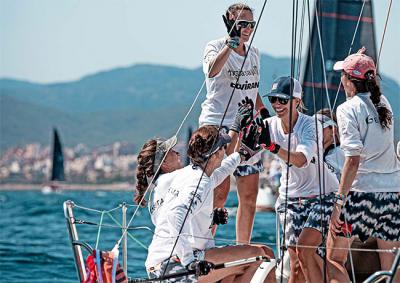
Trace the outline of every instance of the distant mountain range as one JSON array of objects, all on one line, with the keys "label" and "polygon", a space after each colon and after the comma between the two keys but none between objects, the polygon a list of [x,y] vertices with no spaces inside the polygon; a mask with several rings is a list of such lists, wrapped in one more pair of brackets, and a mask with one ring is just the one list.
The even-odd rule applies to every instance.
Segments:
[{"label": "distant mountain range", "polygon": [[[167,66],[141,64],[97,73],[72,82],[51,84],[40,84],[10,79],[0,79],[0,146],[2,150],[10,146],[38,142],[47,145],[50,141],[51,128],[55,126],[60,130],[62,142],[67,145],[82,143],[89,145],[100,145],[119,140],[123,140],[139,144],[150,137],[171,135],[175,133],[180,123],[202,85],[204,78],[201,68],[189,69]],[[290,58],[275,58],[262,54],[261,61],[261,75],[260,92],[264,93],[276,76],[287,75],[290,69]],[[397,121],[400,114],[400,86],[393,79],[383,76],[382,89],[392,104]],[[205,85],[197,102],[183,129],[189,125],[196,126],[201,103],[205,98]]]}]

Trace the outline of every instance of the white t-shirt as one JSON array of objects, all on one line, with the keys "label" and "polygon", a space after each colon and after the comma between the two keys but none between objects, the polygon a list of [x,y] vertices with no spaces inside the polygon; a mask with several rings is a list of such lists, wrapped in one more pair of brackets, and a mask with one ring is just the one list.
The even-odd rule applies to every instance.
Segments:
[{"label": "white t-shirt", "polygon": [[[225,45],[225,38],[221,38],[208,43],[205,49],[203,59],[203,72],[205,72],[207,93],[206,99],[202,104],[202,110],[199,119],[199,125],[219,125],[228,102],[234,88],[235,90],[222,126],[230,127],[233,123],[238,107],[238,103],[247,96],[256,103],[260,79],[259,70],[260,62],[258,49],[252,46],[249,52],[237,84],[235,84],[245,57],[240,55],[232,50],[227,61],[221,71],[213,78],[208,78],[208,71],[210,62],[216,57],[219,52]],[[245,45],[247,51],[248,45]]]},{"label": "white t-shirt", "polygon": [[176,170],[172,172],[168,173],[161,174],[154,183],[155,187],[151,190],[150,195],[148,207],[152,222],[156,227],[159,212],[165,201],[165,197],[170,186],[174,178],[182,169]]},{"label": "white t-shirt", "polygon": [[[379,116],[372,102],[369,97],[371,93],[358,94],[340,105],[337,109],[337,116],[341,145],[346,156],[360,156],[360,164],[354,181],[351,190],[365,192],[400,192],[400,163],[396,156],[394,145],[394,128],[393,123],[389,129],[383,129],[379,122]],[[381,101],[392,111],[391,107],[386,98],[382,94]]]},{"label": "white t-shirt", "polygon": [[[169,257],[180,229],[183,224],[183,229],[176,246],[173,254],[178,256],[184,266],[188,264],[194,260],[193,251],[213,248],[215,245],[211,231],[211,225],[213,217],[213,190],[228,176],[233,173],[240,162],[240,157],[238,153],[233,153],[222,161],[221,166],[215,170],[210,177],[204,174],[199,185],[200,176],[201,178],[203,169],[192,165],[189,165],[180,170],[173,180],[165,197],[165,202],[158,214],[157,224],[155,230],[152,242],[149,247],[147,260],[145,264],[147,269],[156,265]],[[187,212],[192,198],[198,185],[199,186],[186,221],[184,223],[184,218]]]},{"label": "white t-shirt", "polygon": [[343,150],[342,150],[339,145],[334,147],[330,149],[326,149],[329,150],[323,154],[325,154],[324,158],[328,168],[331,172],[335,174],[339,181],[340,181],[341,174],[345,158]]},{"label": "white t-shirt", "polygon": [[[293,132],[291,135],[290,151],[300,152],[303,153],[307,161],[304,167],[300,168],[290,165],[289,171],[288,190],[288,197],[302,197],[317,196],[320,192],[318,163],[320,166],[320,173],[324,172],[325,185],[321,189],[322,192],[325,188],[325,195],[338,190],[338,181],[336,177],[327,167],[323,160],[322,131],[319,131],[319,154],[320,162],[318,162],[317,145],[316,139],[315,122],[313,118],[299,112],[298,118],[293,128]],[[274,116],[267,119],[270,131],[271,141],[279,145],[287,151],[288,145],[289,135],[284,133],[280,118]],[[279,193],[281,198],[285,198],[286,186],[287,163],[280,159],[282,171],[280,182]]]}]

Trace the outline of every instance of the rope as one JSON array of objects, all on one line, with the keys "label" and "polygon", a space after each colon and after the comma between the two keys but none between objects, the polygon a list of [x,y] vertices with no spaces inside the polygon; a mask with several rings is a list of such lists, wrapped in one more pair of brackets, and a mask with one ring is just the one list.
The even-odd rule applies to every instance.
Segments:
[{"label": "rope", "polygon": [[[288,145],[286,180],[285,193],[284,212],[284,216],[283,231],[282,240],[281,259],[285,258],[284,257],[284,253],[286,249],[285,243],[286,239],[286,225],[287,219],[288,197],[289,174],[290,166],[291,142],[292,124],[293,97],[293,82],[294,81],[290,80],[290,87],[289,122],[289,126]],[[297,19],[298,7],[298,0],[293,1],[292,10],[292,38],[291,43],[292,41],[291,52],[291,78],[293,78],[295,70],[296,38],[296,34],[297,20],[295,24],[295,19]],[[282,275],[284,267],[282,263],[281,270]],[[280,282],[283,283],[283,276],[281,276]]]},{"label": "rope", "polygon": [[100,239],[100,234],[102,226],[103,218],[104,214],[104,210],[101,214],[100,223],[98,230],[98,232],[96,242],[95,248],[97,251],[99,241]]},{"label": "rope", "polygon": [[383,46],[385,36],[388,22],[390,14],[392,4],[392,0],[390,0],[390,1],[389,5],[386,19],[384,29],[382,36],[381,42],[380,46],[377,60],[376,64],[377,72],[378,73],[379,64],[380,60],[380,57]]},{"label": "rope", "polygon": [[[348,56],[351,54],[355,39],[355,35],[356,36],[363,12],[366,1],[367,0],[363,0],[363,2],[359,15],[356,26],[355,30],[353,34],[352,40],[350,46],[347,56]],[[333,109],[335,107],[342,83],[340,79],[339,84],[335,97],[333,105]]]},{"label": "rope", "polygon": [[[170,254],[169,258],[171,258],[183,229],[186,221],[189,214],[199,187],[202,179],[205,173],[204,169],[203,170],[191,200],[183,221],[182,225],[179,230],[178,236],[177,236]],[[259,24],[263,14],[266,4],[268,0],[264,0],[264,3],[260,15],[259,19],[256,24],[251,40],[249,44],[242,64],[238,75],[236,81],[235,86],[239,82],[240,76],[249,53],[255,36],[257,32]],[[234,91],[235,93],[236,88],[233,88],[226,107],[224,112],[220,123],[218,129],[219,133],[222,128],[223,122],[233,97]],[[217,140],[215,139],[211,147],[209,152],[208,157],[205,163],[204,167],[206,169],[211,156],[210,155],[212,149]],[[162,277],[164,276],[169,264],[169,260],[163,272]]]},{"label": "rope", "polygon": [[[328,250],[328,249],[335,250],[360,251],[358,252],[375,252],[390,253],[394,253],[398,250],[396,248],[390,249],[375,249],[353,248],[342,248],[338,247],[334,248],[330,248],[318,246],[304,245],[300,245],[286,245],[286,247],[316,248]],[[196,239],[213,240],[220,243],[243,244],[248,244],[248,242],[238,242],[234,239],[230,239],[219,237],[211,237],[213,238],[197,236],[189,234],[183,233],[182,236],[190,236]],[[100,224],[98,223],[76,219],[72,224],[92,225],[104,227],[109,228],[121,229],[123,227],[120,225]],[[160,235],[154,232],[150,227],[146,226],[139,226],[135,227],[131,227],[127,229],[132,230],[145,230],[150,232],[158,237],[166,239],[171,239],[176,237],[171,236],[169,237]],[[251,245],[260,245],[275,246],[278,245],[274,242],[250,242]],[[146,248],[145,246],[141,246]]]},{"label": "rope", "polygon": [[[188,116],[189,116],[203,89],[206,82],[206,79],[204,79],[200,89],[195,97],[195,98],[184,118],[177,130],[175,134],[175,136],[177,136],[181,129]],[[142,198],[138,205],[140,207],[142,204],[148,191],[153,183],[164,161],[167,156],[168,152],[167,152],[162,159],[158,168],[157,168],[155,173],[148,185]],[[134,211],[134,212],[129,221],[127,225],[128,228],[137,214],[138,208]],[[220,131],[222,123],[224,119],[231,100],[231,98],[228,102],[228,104],[221,121],[221,123],[218,129],[218,131]],[[120,242],[124,236],[124,232],[118,242],[119,244]],[[238,77],[236,83],[238,83],[240,76],[240,72]],[[232,97],[235,90],[235,87],[232,92],[231,97]],[[249,46],[250,49],[251,45],[251,44],[253,40],[254,36],[253,37]],[[239,16],[240,15],[243,9],[242,8],[239,12]],[[215,60],[211,66],[211,68],[214,66],[215,62]],[[245,63],[247,56],[247,52],[244,61]],[[256,31],[258,24],[258,21],[255,29]],[[212,146],[214,146],[215,140]],[[207,158],[207,163],[205,164],[208,164],[208,160]],[[200,181],[203,176],[203,174],[200,179]],[[242,70],[244,63],[243,64],[241,70]],[[233,25],[231,31],[234,27]],[[197,193],[197,188],[196,191]]]}]

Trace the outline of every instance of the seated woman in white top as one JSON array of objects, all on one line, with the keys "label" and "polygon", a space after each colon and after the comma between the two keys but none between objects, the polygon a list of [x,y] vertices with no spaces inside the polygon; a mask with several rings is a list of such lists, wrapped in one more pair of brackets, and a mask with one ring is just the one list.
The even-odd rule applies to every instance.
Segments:
[{"label": "seated woman in white top", "polygon": [[[146,190],[149,190],[149,200],[148,207],[152,222],[156,226],[156,221],[160,210],[165,201],[165,196],[169,188],[172,181],[176,175],[178,169],[182,168],[181,160],[178,152],[173,149],[177,142],[176,136],[166,139],[161,138],[151,139],[144,144],[138,155],[138,164],[136,172],[136,187],[134,200],[138,204],[144,207],[147,203],[145,198]],[[250,123],[252,118],[252,106],[247,97],[239,103],[238,113],[237,111],[234,121],[228,134],[235,140],[237,140],[238,133]],[[226,224],[224,219],[227,212],[225,208],[216,208],[214,211],[214,224]],[[233,143],[229,145],[232,152],[237,143]]]},{"label": "seated woman in white top", "polygon": [[[390,249],[394,247],[400,248],[400,163],[396,156],[394,145],[394,129],[392,111],[389,101],[382,95],[377,81],[375,64],[371,57],[365,55],[365,48],[361,48],[356,54],[349,55],[344,61],[337,62],[334,66],[334,70],[342,70],[341,81],[348,99],[337,108],[337,115],[341,146],[345,154],[345,159],[338,193],[331,220],[329,236],[327,242],[328,247],[342,249],[328,249],[328,259],[333,263],[329,272],[329,278],[338,282],[350,282],[349,277],[344,266],[347,259],[348,252],[347,248],[351,245],[354,236],[358,236],[361,241],[365,241],[369,237],[377,238],[378,249]],[[382,270],[389,270],[394,259],[394,253],[379,253]],[[400,275],[392,281],[399,282]]]},{"label": "seated woman in white top", "polygon": [[[150,278],[158,278],[165,275],[186,270],[196,270],[196,275],[179,278],[184,282],[214,282],[229,277],[234,282],[249,282],[261,262],[237,267],[232,267],[210,271],[215,264],[256,256],[266,256],[273,257],[272,250],[264,246],[256,246],[248,245],[216,247],[211,232],[213,221],[213,190],[220,183],[241,163],[242,157],[236,152],[224,159],[226,145],[232,140],[227,134],[218,133],[217,127],[211,126],[203,126],[193,133],[189,143],[188,154],[191,160],[192,164],[176,171],[176,175],[170,185],[166,194],[164,203],[157,217],[155,233],[149,248],[146,266]],[[274,272],[270,272],[266,282],[273,282],[275,278]]]}]

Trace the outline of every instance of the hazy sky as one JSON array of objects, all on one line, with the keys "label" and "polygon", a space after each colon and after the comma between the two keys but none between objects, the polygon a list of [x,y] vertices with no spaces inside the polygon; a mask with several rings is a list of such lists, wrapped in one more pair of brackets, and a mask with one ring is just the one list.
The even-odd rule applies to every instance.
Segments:
[{"label": "hazy sky", "polygon": [[[182,66],[192,68],[200,66],[204,46],[210,40],[225,35],[225,28],[222,22],[221,16],[225,9],[235,1],[214,0],[73,0],[0,0],[0,77],[5,77],[21,79],[44,83],[74,80],[86,75],[100,71],[140,63],[155,63]],[[254,42],[261,52],[276,56],[290,56],[291,44],[291,34],[292,0],[269,0]],[[400,82],[400,57],[399,53],[400,43],[400,0],[394,0],[392,10],[381,59],[381,71]],[[390,0],[374,0],[374,9],[376,36],[379,45]],[[256,20],[261,10],[263,1],[242,1],[255,9]]]}]

